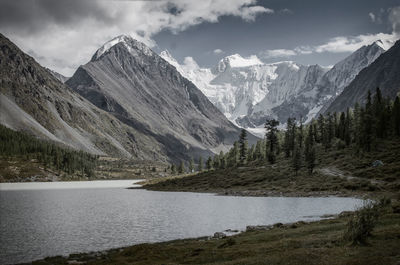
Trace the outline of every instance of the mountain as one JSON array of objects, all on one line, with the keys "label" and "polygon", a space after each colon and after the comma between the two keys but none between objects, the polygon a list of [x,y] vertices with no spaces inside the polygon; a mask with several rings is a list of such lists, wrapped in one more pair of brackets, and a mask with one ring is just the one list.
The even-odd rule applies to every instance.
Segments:
[{"label": "mountain", "polygon": [[[192,82],[182,76],[175,67],[162,58],[145,45],[128,36],[122,35],[106,43],[96,52],[88,63],[79,67],[75,73],[66,83],[71,88],[93,104],[117,118],[121,122],[154,139],[162,145],[164,151],[172,160],[185,159],[194,156],[210,154],[210,150],[217,152],[222,149],[226,150],[238,137],[239,129],[230,122],[207,98]],[[257,139],[250,134],[249,139],[251,143]]]},{"label": "mountain", "polygon": [[7,38],[0,34],[0,123],[14,130],[25,131],[44,139],[51,140],[73,148],[86,151],[94,154],[164,161],[168,159],[161,145],[153,138],[125,124],[106,112],[98,108],[55,78],[48,70],[41,66],[31,57],[25,54]]},{"label": "mountain", "polygon": [[349,107],[353,107],[356,102],[364,103],[366,99],[368,91],[369,89],[373,94],[378,86],[379,87],[383,97],[393,98],[400,92],[400,40],[398,40],[389,50],[382,54],[372,63],[367,67],[360,71],[358,75],[354,79],[330,105],[325,112],[339,112],[344,111]]},{"label": "mountain", "polygon": [[368,66],[378,58],[381,54],[385,52],[387,48],[383,45],[382,41],[378,40],[371,44],[360,48],[346,58],[334,65],[334,67],[324,75],[317,85],[318,93],[317,98],[319,99],[315,107],[319,109],[319,113],[324,113],[331,102],[333,102],[336,97],[341,94],[344,88],[349,85],[361,70]]},{"label": "mountain", "polygon": [[[169,53],[164,51],[160,55],[172,64],[177,65],[177,69],[185,76],[195,83],[212,102],[232,121],[244,127],[253,127],[262,126],[266,117],[277,117],[272,108],[279,106],[295,96],[309,91],[313,88],[315,84],[327,70],[317,65],[309,66],[305,66],[289,61],[267,64],[263,63],[255,56],[244,58],[237,54],[232,55],[221,59],[215,67],[208,69],[198,67],[196,63],[187,63],[194,60],[186,58],[184,63],[180,65],[171,57]],[[285,118],[280,120],[284,122]]]},{"label": "mountain", "polygon": [[67,77],[59,73],[48,68],[46,68],[46,70],[61,82],[64,83],[70,78],[68,77]]},{"label": "mountain", "polygon": [[262,127],[266,118],[277,118],[281,123],[285,123],[288,117],[305,117],[307,122],[324,110],[343,90],[355,77],[361,70],[369,65],[385,51],[385,45],[379,40],[370,45],[362,47],[346,58],[336,64],[330,69],[315,65],[306,66],[290,61],[267,64],[263,63],[255,56],[244,58],[237,54],[223,58],[212,69],[201,68],[188,56],[181,66],[166,50],[160,54],[163,58],[173,64],[182,75],[186,77],[199,87],[208,98],[233,122],[246,128]]}]

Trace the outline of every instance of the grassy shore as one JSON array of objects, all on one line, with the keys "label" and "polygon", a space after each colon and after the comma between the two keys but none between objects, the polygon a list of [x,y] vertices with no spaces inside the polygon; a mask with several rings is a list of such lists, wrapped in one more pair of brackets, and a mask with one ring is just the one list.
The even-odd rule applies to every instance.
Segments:
[{"label": "grassy shore", "polygon": [[[196,174],[171,177],[164,179],[153,179],[144,183],[144,188],[151,190],[170,191],[212,192],[229,195],[264,196],[319,196],[330,195],[343,196],[376,197],[385,196],[400,199],[397,194],[400,189],[400,140],[396,140],[380,142],[371,153],[357,153],[351,148],[337,150],[333,149],[327,152],[318,149],[318,161],[317,166],[313,174],[309,174],[304,168],[296,175],[291,166],[291,160],[281,155],[276,164],[272,165],[265,161],[253,162],[247,166],[207,171]],[[385,165],[376,167],[370,165],[376,160],[382,160]]]},{"label": "grassy shore", "polygon": [[365,245],[353,245],[343,238],[350,215],[345,213],[333,219],[308,223],[300,222],[294,224],[284,225],[279,224],[268,230],[250,231],[222,239],[208,238],[187,239],[153,244],[144,244],[101,252],[71,255],[67,257],[54,257],[35,262],[32,264],[248,264],[319,264],[345,264],[349,265],[380,264],[399,264],[400,256],[400,210],[397,204],[384,209],[375,229]]}]

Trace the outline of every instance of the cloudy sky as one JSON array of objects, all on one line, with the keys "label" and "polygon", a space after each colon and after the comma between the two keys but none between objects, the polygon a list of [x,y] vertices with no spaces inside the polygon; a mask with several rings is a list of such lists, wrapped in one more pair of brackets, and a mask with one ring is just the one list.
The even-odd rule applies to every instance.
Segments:
[{"label": "cloudy sky", "polygon": [[43,65],[68,76],[72,75],[78,66],[89,61],[94,52],[106,41],[120,34],[127,34],[144,42],[158,52],[167,49],[180,62],[190,55],[200,66],[209,67],[215,65],[222,57],[236,53],[246,56],[256,55],[264,62],[291,60],[306,64],[332,65],[363,45],[371,43],[378,39],[390,41],[400,38],[400,0],[338,0],[332,1],[310,0],[201,0],[149,0],[145,1],[125,0],[0,0],[0,32],[9,38]]}]

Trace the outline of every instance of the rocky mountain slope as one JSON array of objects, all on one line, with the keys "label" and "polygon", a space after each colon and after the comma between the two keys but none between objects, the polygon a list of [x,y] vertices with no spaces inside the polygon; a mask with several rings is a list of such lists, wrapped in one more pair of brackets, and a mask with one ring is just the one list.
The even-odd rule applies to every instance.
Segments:
[{"label": "rocky mountain slope", "polygon": [[360,71],[358,75],[354,79],[330,105],[325,112],[335,112],[344,111],[349,107],[353,107],[356,102],[361,103],[365,103],[368,91],[369,90],[374,94],[376,87],[381,88],[382,96],[388,98],[394,98],[400,91],[400,41],[397,41],[390,49],[381,55],[372,63],[367,67]]},{"label": "rocky mountain slope", "polygon": [[12,129],[29,132],[41,138],[55,141],[70,147],[86,151],[94,154],[166,161],[168,157],[163,150],[163,146],[153,138],[121,122],[111,115],[95,106],[58,80],[32,58],[24,53],[9,40],[0,34],[0,123]]},{"label": "rocky mountain slope", "polygon": [[[193,156],[207,154],[209,150],[218,151],[226,148],[238,139],[239,129],[230,122],[225,117],[192,82],[185,78],[170,64],[146,46],[128,36],[120,36],[103,45],[93,56],[90,62],[78,68],[74,75],[65,83],[83,97],[98,107],[116,117],[119,121],[152,138],[159,142],[168,156],[174,159],[188,158],[189,154]],[[251,136],[249,140],[254,142],[255,137]]]},{"label": "rocky mountain slope", "polygon": [[184,64],[179,64],[166,50],[160,54],[163,58],[175,66],[180,73],[195,83],[212,102],[232,121],[243,127],[261,127],[267,118],[275,118],[284,123],[290,115],[298,118],[302,116],[310,120],[332,102],[355,77],[361,70],[370,64],[381,54],[386,50],[382,42],[378,41],[370,45],[362,47],[330,69],[324,68],[318,65],[304,66],[291,61],[268,64],[264,64],[256,56],[244,58],[237,54],[225,57],[212,69],[200,68],[190,57],[185,59]]},{"label": "rocky mountain slope", "polygon": [[61,82],[64,83],[70,78],[68,77],[67,77],[59,73],[48,68],[46,68],[46,70]]}]

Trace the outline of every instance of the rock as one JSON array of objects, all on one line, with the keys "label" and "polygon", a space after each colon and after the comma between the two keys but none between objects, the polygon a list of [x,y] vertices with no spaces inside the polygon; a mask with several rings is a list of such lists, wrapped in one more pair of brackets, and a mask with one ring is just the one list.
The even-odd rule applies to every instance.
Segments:
[{"label": "rock", "polygon": [[353,215],[353,212],[349,211],[344,211],[340,213],[339,216],[340,217],[347,217]]},{"label": "rock", "polygon": [[382,166],[385,164],[380,160],[376,160],[372,163],[372,167],[377,167]]},{"label": "rock", "polygon": [[268,230],[272,228],[272,226],[270,225],[259,225],[257,226],[247,226],[246,228],[246,232],[253,231]]},{"label": "rock", "polygon": [[235,233],[239,232],[239,231],[235,229],[236,230],[228,229],[223,232]]},{"label": "rock", "polygon": [[222,232],[218,232],[214,233],[213,239],[214,238],[221,239],[221,238],[225,238],[226,236],[226,234]]},{"label": "rock", "polygon": [[275,228],[278,228],[283,226],[283,224],[281,223],[276,223],[272,226]]},{"label": "rock", "polygon": [[74,260],[70,260],[66,262],[68,263],[66,264],[83,264],[85,263],[80,261]]}]

